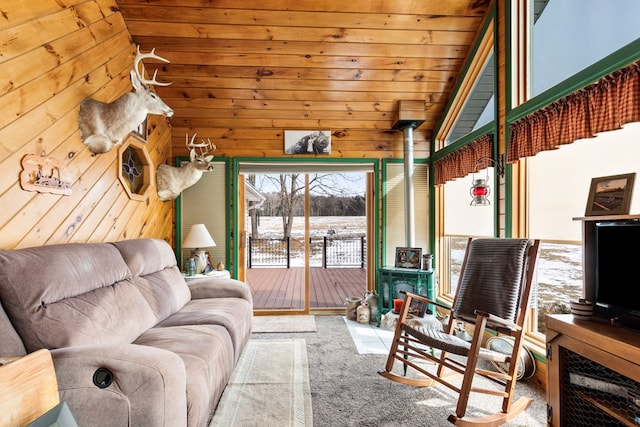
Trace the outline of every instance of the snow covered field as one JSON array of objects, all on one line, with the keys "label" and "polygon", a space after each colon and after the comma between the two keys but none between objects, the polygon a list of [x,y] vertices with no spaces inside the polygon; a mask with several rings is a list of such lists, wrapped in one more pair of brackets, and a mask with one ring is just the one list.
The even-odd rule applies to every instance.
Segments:
[{"label": "snow covered field", "polygon": [[[351,237],[365,235],[366,231],[366,217],[361,216],[351,217],[345,217],[327,216],[325,217],[310,217],[310,234],[312,238],[320,238],[326,235],[328,230],[333,229],[337,236],[346,237]],[[283,234],[283,226],[281,217],[259,217],[259,228],[260,238],[282,238]],[[293,225],[291,238],[304,239],[304,217],[295,217],[293,220]],[[247,221],[247,230],[250,230],[250,220]]]},{"label": "snow covered field", "polygon": [[[540,303],[563,302],[568,305],[568,301],[578,299],[582,294],[582,250],[580,245],[567,245],[551,243],[542,243],[537,267],[538,291],[538,298]],[[327,234],[328,230],[334,230],[337,237],[355,237],[364,236],[366,232],[366,217],[310,217],[310,233],[312,239],[320,239]],[[261,217],[259,224],[260,238],[282,238],[283,231],[282,219],[278,217]],[[304,217],[296,217],[293,222],[292,239],[302,242],[304,238]],[[294,248],[292,252],[292,266],[304,266],[304,256],[303,252]],[[311,265],[321,265],[321,253],[314,253],[311,257]],[[464,252],[464,247],[453,251],[452,256],[461,262]],[[250,223],[247,219],[247,230],[250,230]]]},{"label": "snow covered field", "polygon": [[[310,256],[310,266],[322,266],[322,240],[324,236],[331,236],[339,238],[358,238],[365,236],[366,224],[366,217],[310,217],[310,235],[312,242],[312,252]],[[291,235],[291,266],[298,267],[304,266],[304,217],[294,217]],[[259,238],[264,239],[268,238],[279,239],[283,238],[283,226],[281,217],[259,217]],[[344,254],[344,258],[351,259],[354,254]],[[250,231],[250,219],[245,227]],[[333,231],[330,235],[329,230]]]}]

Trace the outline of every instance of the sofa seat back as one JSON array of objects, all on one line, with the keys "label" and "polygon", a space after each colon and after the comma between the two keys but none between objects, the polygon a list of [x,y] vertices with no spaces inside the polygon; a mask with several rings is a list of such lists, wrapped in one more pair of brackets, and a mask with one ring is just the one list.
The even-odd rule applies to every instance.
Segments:
[{"label": "sofa seat back", "polygon": [[94,243],[77,243],[73,244],[53,245],[13,250],[0,250],[0,300],[9,319],[21,338],[27,351],[31,352],[41,348],[51,349],[70,346],[91,344],[130,343],[159,320],[133,279],[131,272],[116,247],[110,244]]},{"label": "sofa seat back", "polygon": [[127,240],[111,243],[117,248],[132,274],[132,279],[153,311],[157,324],[184,307],[191,298],[191,294],[187,284],[179,270],[173,249],[165,240],[144,238]]}]

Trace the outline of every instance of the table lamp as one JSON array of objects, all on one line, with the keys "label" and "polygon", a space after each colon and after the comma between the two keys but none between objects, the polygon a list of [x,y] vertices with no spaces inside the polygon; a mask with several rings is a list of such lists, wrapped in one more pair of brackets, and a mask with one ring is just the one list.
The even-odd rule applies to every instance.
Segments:
[{"label": "table lamp", "polygon": [[196,267],[196,274],[203,274],[208,264],[207,254],[203,247],[213,247],[217,245],[204,224],[193,224],[183,241],[183,248],[196,248],[191,251],[191,256],[195,259]]}]

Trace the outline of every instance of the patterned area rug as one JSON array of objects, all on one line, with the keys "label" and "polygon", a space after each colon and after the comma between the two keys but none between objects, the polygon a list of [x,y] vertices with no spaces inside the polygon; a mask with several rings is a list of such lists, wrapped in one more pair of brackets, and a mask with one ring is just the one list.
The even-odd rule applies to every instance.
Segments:
[{"label": "patterned area rug", "polygon": [[317,332],[315,316],[311,315],[283,315],[281,316],[254,316],[252,331],[254,333],[268,333],[303,332]]},{"label": "patterned area rug", "polygon": [[210,427],[276,426],[281,427],[291,426],[310,427],[313,423],[306,343],[304,339],[284,339],[270,340],[251,339],[247,345],[222,396],[221,400],[211,420]]}]

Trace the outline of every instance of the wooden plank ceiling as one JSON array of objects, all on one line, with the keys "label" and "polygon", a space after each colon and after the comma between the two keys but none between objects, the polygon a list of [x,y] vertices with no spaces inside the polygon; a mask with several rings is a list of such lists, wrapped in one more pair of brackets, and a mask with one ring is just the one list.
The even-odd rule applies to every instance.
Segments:
[{"label": "wooden plank ceiling", "polygon": [[172,81],[172,86],[156,87],[158,93],[176,112],[172,119],[174,155],[185,155],[184,134],[195,132],[219,145],[216,155],[281,155],[283,129],[330,129],[335,138],[344,138],[343,150],[355,155],[360,150],[366,151],[376,139],[382,140],[392,127],[398,100],[425,100],[426,121],[419,129],[429,139],[441,114],[489,5],[489,0],[183,0],[118,0],[118,4],[135,42],[146,52],[156,47],[156,52],[171,61],[167,65],[145,60],[149,73],[158,66],[158,81]]}]

